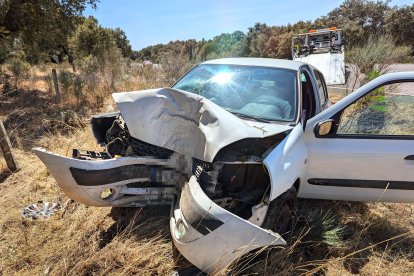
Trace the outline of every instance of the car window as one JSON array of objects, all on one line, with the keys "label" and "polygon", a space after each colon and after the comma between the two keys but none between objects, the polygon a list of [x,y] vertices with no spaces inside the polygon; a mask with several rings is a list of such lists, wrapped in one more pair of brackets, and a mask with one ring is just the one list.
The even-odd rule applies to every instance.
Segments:
[{"label": "car window", "polygon": [[414,135],[414,82],[404,82],[384,85],[372,91],[345,109],[342,113],[337,134],[352,135],[367,135],[371,136],[392,135]]},{"label": "car window", "polygon": [[319,71],[314,70],[314,72],[316,79],[318,90],[319,97],[320,101],[321,107],[324,107],[327,101],[327,93],[324,81],[322,75]]},{"label": "car window", "polygon": [[193,69],[175,84],[173,88],[179,89],[200,95],[240,117],[250,117],[258,119],[265,119],[271,121],[284,121],[288,122],[295,121],[297,102],[297,71],[278,68],[251,66],[208,64],[201,64]]}]

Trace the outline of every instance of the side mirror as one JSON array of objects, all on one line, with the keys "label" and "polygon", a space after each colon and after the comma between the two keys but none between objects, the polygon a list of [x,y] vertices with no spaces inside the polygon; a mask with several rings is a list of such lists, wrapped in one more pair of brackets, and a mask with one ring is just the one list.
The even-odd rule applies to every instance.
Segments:
[{"label": "side mirror", "polygon": [[321,121],[316,124],[314,130],[316,137],[322,137],[332,134],[333,126],[334,128],[335,121],[331,119],[329,119],[327,120]]}]

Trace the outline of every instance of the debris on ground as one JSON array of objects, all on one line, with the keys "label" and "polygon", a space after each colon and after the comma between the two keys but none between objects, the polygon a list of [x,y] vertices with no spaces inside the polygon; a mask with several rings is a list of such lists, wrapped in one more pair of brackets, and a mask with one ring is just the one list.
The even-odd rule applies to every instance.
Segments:
[{"label": "debris on ground", "polygon": [[27,219],[31,219],[34,220],[44,218],[42,219],[47,219],[49,218],[56,213],[61,209],[61,207],[60,203],[55,203],[38,201],[40,202],[29,205],[22,210],[22,216]]}]

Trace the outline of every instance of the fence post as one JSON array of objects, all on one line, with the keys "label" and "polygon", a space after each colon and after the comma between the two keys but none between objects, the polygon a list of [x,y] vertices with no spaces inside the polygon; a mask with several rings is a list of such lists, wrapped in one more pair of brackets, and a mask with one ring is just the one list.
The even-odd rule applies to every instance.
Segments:
[{"label": "fence post", "polygon": [[0,148],[6,161],[7,166],[9,170],[13,172],[17,172],[20,169],[16,162],[11,150],[12,149],[10,141],[8,136],[7,135],[5,128],[2,121],[0,121]]},{"label": "fence post", "polygon": [[57,76],[56,69],[52,69],[52,78],[53,82],[56,95],[56,101],[59,102],[60,102],[61,98],[58,84],[58,80]]}]

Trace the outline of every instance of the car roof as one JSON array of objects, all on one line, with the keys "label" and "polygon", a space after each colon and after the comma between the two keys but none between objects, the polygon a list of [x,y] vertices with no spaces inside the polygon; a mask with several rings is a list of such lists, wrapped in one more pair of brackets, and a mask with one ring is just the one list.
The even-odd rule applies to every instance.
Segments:
[{"label": "car roof", "polygon": [[270,67],[279,68],[283,68],[297,71],[302,66],[308,64],[300,62],[291,60],[282,59],[260,58],[252,58],[248,57],[246,58],[227,58],[217,59],[206,61],[200,64],[219,64],[234,65],[257,66]]}]

